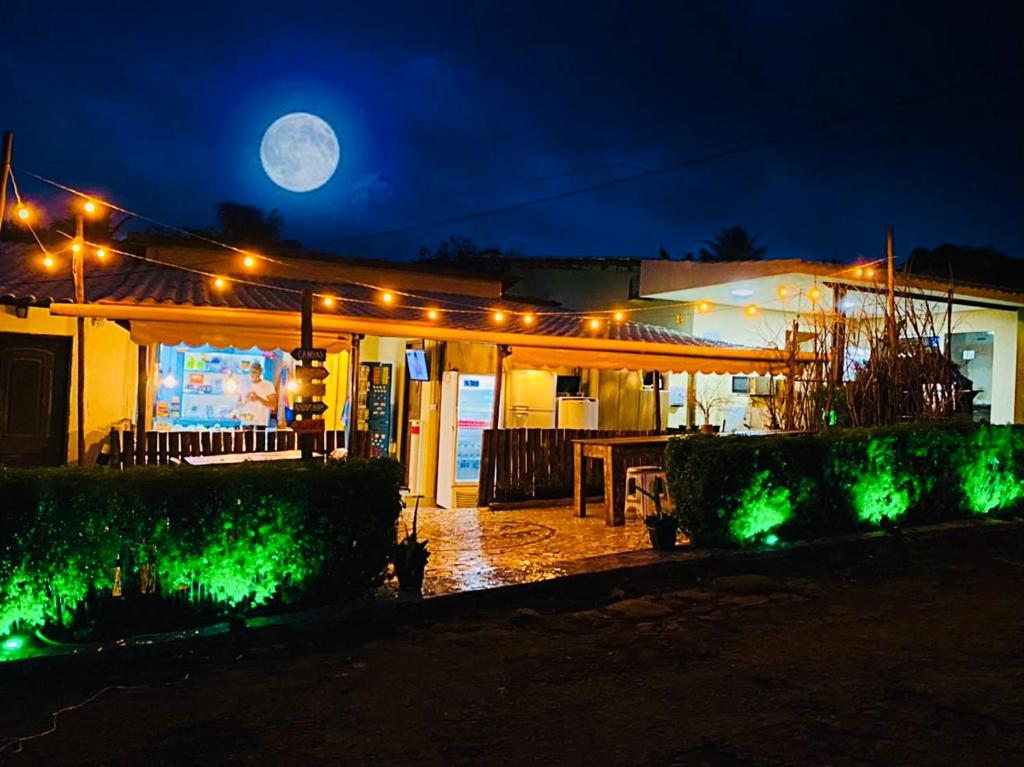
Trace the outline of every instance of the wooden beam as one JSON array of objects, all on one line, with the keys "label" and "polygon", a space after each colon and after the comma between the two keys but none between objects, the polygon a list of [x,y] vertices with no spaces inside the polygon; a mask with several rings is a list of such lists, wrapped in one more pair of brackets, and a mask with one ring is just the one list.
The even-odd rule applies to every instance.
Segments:
[{"label": "wooden beam", "polygon": [[497,345],[497,360],[495,374],[494,389],[494,393],[492,405],[492,428],[496,429],[500,428],[501,420],[501,408],[503,381],[503,375],[504,361],[509,353],[509,346],[501,345]]}]

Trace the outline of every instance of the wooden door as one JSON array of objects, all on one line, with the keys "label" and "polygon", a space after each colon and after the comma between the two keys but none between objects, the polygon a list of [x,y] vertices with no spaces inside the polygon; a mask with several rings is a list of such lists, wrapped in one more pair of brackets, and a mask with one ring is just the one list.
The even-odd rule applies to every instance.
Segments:
[{"label": "wooden door", "polygon": [[66,460],[72,339],[65,337],[25,334],[0,333],[0,464],[27,466],[61,466]]}]

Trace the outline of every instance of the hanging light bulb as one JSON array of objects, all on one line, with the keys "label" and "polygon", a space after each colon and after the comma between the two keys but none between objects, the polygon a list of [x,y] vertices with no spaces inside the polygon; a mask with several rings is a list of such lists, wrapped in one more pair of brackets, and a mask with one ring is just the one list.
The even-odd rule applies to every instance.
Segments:
[{"label": "hanging light bulb", "polygon": [[613,318],[615,322],[622,322],[625,318],[625,312],[621,311],[614,311]]},{"label": "hanging light bulb", "polygon": [[865,271],[863,267],[857,267],[854,272],[855,277],[858,278],[862,278],[864,275]]},{"label": "hanging light bulb", "polygon": [[707,301],[699,301],[696,306],[698,312],[702,313],[706,313],[710,311],[712,307],[711,303]]},{"label": "hanging light bulb", "polygon": [[103,260],[107,257],[107,251],[102,247],[96,249],[95,254],[98,259]]},{"label": "hanging light bulb", "polygon": [[601,321],[595,318],[594,319],[590,319],[588,323],[591,330],[596,330],[600,329],[601,325]]},{"label": "hanging light bulb", "polygon": [[382,302],[386,304],[392,304],[394,301],[394,296],[392,292],[387,291],[382,292],[380,297]]},{"label": "hanging light bulb", "polygon": [[251,269],[256,265],[256,259],[251,255],[246,254],[243,260],[243,263],[246,268]]},{"label": "hanging light bulb", "polygon": [[789,294],[789,289],[785,286],[779,286],[777,290],[777,294],[779,298],[783,299],[787,298]]},{"label": "hanging light bulb", "polygon": [[43,257],[43,265],[48,269],[52,269],[55,264],[53,257],[48,254]]},{"label": "hanging light bulb", "polygon": [[220,289],[224,289],[226,285],[226,281],[221,277],[216,277],[213,282],[215,288]]},{"label": "hanging light bulb", "polygon": [[293,393],[297,392],[299,388],[299,384],[297,379],[291,378],[286,385],[287,390]]},{"label": "hanging light bulb", "polygon": [[821,290],[817,286],[813,286],[808,292],[808,297],[812,302],[816,302],[821,299],[822,294]]},{"label": "hanging light bulb", "polygon": [[32,213],[29,207],[23,204],[18,204],[16,208],[16,215],[21,221],[26,222],[32,217]]},{"label": "hanging light bulb", "polygon": [[527,326],[531,326],[535,322],[535,318],[533,314],[527,313],[522,316],[522,321],[523,325]]},{"label": "hanging light bulb", "polygon": [[82,241],[77,238],[72,241],[71,248],[72,253],[77,254],[82,251]]},{"label": "hanging light bulb", "polygon": [[875,269],[871,267],[867,267],[869,268],[866,268],[864,273],[867,278],[873,278],[875,275]]},{"label": "hanging light bulb", "polygon": [[439,312],[435,309],[432,308],[427,311],[427,318],[432,321],[439,319]]},{"label": "hanging light bulb", "polygon": [[748,317],[752,317],[756,316],[759,312],[759,307],[755,304],[750,304],[745,307],[745,313]]},{"label": "hanging light bulb", "polygon": [[322,302],[325,307],[329,308],[333,307],[335,303],[335,299],[331,296],[327,295],[322,298]]},{"label": "hanging light bulb", "polygon": [[82,206],[83,211],[88,214],[93,214],[97,212],[98,208],[97,204],[91,199],[87,199]]},{"label": "hanging light bulb", "polygon": [[505,321],[505,316],[504,312],[498,310],[493,312],[492,317],[495,323],[501,323]]}]

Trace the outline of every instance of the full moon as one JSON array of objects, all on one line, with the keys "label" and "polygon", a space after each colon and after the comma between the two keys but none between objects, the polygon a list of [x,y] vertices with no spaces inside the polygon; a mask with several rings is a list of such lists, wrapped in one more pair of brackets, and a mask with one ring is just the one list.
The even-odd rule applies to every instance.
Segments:
[{"label": "full moon", "polygon": [[287,114],[274,121],[265,132],[260,147],[260,155],[263,168],[273,182],[285,189],[294,192],[308,192],[323,186],[333,175],[339,162],[340,150],[338,139],[328,123],[316,115],[300,112]]}]

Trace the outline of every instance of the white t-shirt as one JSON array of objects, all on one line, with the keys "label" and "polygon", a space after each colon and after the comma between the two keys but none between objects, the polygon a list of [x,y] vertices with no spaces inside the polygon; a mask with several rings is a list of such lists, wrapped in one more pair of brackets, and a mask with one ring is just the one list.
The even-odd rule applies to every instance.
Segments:
[{"label": "white t-shirt", "polygon": [[262,379],[256,382],[251,382],[243,396],[244,412],[250,414],[251,418],[247,419],[249,424],[257,426],[268,426],[272,409],[260,401],[247,399],[250,391],[264,399],[270,398],[275,392],[275,388],[272,382]]}]

